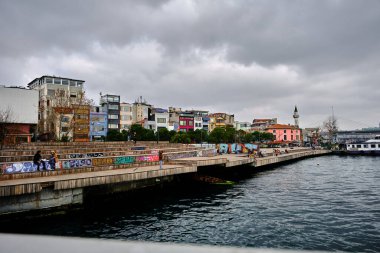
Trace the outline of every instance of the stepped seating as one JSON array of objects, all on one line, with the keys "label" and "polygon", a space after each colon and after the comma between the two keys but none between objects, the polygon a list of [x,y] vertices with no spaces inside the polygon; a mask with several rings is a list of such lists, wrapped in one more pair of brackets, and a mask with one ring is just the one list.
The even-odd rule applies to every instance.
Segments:
[{"label": "stepped seating", "polygon": [[[179,158],[199,156],[212,156],[216,154],[215,150],[194,147],[181,144],[174,144],[162,142],[158,144],[155,142],[140,142],[138,146],[131,142],[100,142],[98,143],[33,143],[30,145],[23,144],[13,148],[0,151],[0,175],[0,180],[4,180],[13,178],[17,178],[64,174],[69,173],[75,173],[140,166],[149,166],[158,164],[158,150],[162,150],[164,159],[167,162]],[[57,152],[59,160],[58,169],[55,171],[38,171],[37,166],[32,164],[33,156],[37,150],[41,150],[42,158],[48,158],[52,150]],[[46,164],[47,168],[51,165]]]}]

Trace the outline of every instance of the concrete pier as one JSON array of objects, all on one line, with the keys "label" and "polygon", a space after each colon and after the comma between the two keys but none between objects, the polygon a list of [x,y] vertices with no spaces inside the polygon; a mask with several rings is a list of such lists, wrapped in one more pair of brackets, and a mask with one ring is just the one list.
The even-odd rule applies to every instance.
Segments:
[{"label": "concrete pier", "polygon": [[[187,146],[167,147],[162,146],[161,149],[166,150],[164,167],[160,170],[156,156],[157,148],[145,149],[144,155],[133,153],[137,151],[127,150],[129,146],[121,151],[123,156],[107,156],[106,149],[102,149],[103,158],[91,158],[91,166],[88,167],[39,172],[0,175],[0,215],[50,208],[64,207],[83,204],[85,189],[100,186],[106,186],[110,192],[119,192],[137,189],[173,180],[177,176],[197,173],[200,167],[207,166],[220,166],[230,169],[239,166],[260,167],[329,153],[330,151],[305,149],[297,150],[275,156],[268,151],[266,157],[258,158],[249,157],[243,154],[231,154],[217,155],[214,149],[196,149]],[[100,148],[96,149],[90,146],[84,146],[82,150],[76,146],[77,151],[83,153],[88,151],[99,152]],[[110,145],[106,147],[112,149],[117,147]]]}]

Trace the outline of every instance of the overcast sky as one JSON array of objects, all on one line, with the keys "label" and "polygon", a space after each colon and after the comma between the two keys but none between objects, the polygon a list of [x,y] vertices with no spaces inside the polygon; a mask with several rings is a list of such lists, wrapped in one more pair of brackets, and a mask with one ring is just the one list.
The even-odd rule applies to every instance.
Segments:
[{"label": "overcast sky", "polygon": [[328,1],[318,0],[299,1],[295,0],[209,1],[204,0],[142,1],[74,1],[0,0],[0,84],[24,86],[36,77],[51,75],[84,80],[87,95],[98,103],[99,93],[120,94],[124,102],[134,102],[140,95],[156,107],[176,106],[185,109],[199,109],[234,114],[237,121],[250,121],[254,118],[270,118],[277,117],[280,123],[293,123],[293,106],[298,105],[301,127],[320,126],[334,110],[340,129],[354,129],[380,125],[380,0],[332,0]]}]

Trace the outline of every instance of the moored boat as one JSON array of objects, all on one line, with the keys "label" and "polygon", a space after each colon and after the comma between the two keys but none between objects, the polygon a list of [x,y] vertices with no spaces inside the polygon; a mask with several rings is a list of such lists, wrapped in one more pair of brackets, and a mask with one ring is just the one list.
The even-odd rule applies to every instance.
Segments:
[{"label": "moored boat", "polygon": [[380,155],[380,135],[376,135],[374,139],[366,140],[368,141],[358,143],[354,143],[346,144],[346,152],[349,154],[363,154],[376,155]]}]

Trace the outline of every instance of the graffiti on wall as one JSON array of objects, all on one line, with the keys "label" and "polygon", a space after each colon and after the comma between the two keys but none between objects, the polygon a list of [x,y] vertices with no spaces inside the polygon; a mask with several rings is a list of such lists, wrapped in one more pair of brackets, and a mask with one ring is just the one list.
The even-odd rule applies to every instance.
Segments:
[{"label": "graffiti on wall", "polygon": [[157,155],[145,155],[143,156],[138,156],[136,157],[136,161],[141,162],[154,162],[159,161],[159,156]]},{"label": "graffiti on wall", "polygon": [[71,159],[80,158],[87,158],[100,157],[104,157],[104,153],[103,153],[97,152],[99,153],[95,153],[79,154],[69,154],[69,158]]},{"label": "graffiti on wall", "polygon": [[45,170],[51,170],[51,167],[48,161],[43,161],[44,164],[41,163],[39,169],[37,165],[32,162],[20,162],[3,164],[1,168],[4,174],[24,173],[34,172],[39,171],[43,171],[45,165]]},{"label": "graffiti on wall", "polygon": [[226,153],[224,154],[237,153],[248,153],[248,151],[258,150],[258,145],[247,143],[248,144],[237,143],[229,144],[221,143],[223,144],[219,144],[219,148],[217,145],[217,148],[221,154]]},{"label": "graffiti on wall", "polygon": [[203,150],[200,150],[198,154],[199,157],[210,157],[215,156],[217,152],[216,149],[207,149]]},{"label": "graffiti on wall", "polygon": [[92,165],[94,166],[98,166],[113,165],[114,163],[114,159],[112,158],[93,158],[92,161]]},{"label": "graffiti on wall", "polygon": [[69,160],[65,160],[61,161],[61,165],[63,169],[69,169],[78,168],[87,167],[92,165],[92,163],[91,159],[71,159]]},{"label": "graffiti on wall", "polygon": [[131,156],[125,156],[121,157],[116,157],[114,160],[115,165],[130,164],[135,162],[135,157]]},{"label": "graffiti on wall", "polygon": [[165,154],[166,159],[169,160],[173,160],[183,158],[196,157],[198,156],[198,152],[196,151],[190,151],[192,152],[176,153],[169,153]]}]

